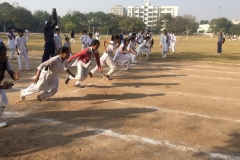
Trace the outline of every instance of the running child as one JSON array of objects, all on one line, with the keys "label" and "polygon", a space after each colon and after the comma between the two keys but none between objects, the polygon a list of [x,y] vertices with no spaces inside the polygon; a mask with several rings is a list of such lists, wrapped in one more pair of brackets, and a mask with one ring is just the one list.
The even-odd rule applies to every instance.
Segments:
[{"label": "running child", "polygon": [[88,77],[90,68],[90,65],[93,59],[94,56],[96,59],[97,64],[98,68],[99,71],[102,72],[101,65],[100,66],[100,61],[98,49],[100,45],[100,43],[97,39],[93,40],[91,47],[86,48],[78,53],[69,58],[68,62],[70,63],[73,59],[78,58],[77,67],[78,72],[76,76],[75,77],[73,76],[68,74],[66,78],[65,83],[68,84],[69,80],[71,79],[75,79],[78,81],[75,83],[75,87],[82,88],[83,88],[80,84],[80,82],[82,82]]},{"label": "running child", "polygon": [[127,70],[131,69],[130,68],[131,56],[127,53],[131,52],[127,50],[127,47],[130,42],[130,40],[131,39],[127,38],[123,41],[125,42],[123,43],[119,46],[113,59],[115,61],[113,62],[119,63],[123,64],[122,65],[127,62]]},{"label": "running child", "polygon": [[[13,71],[6,55],[7,51],[7,50],[5,46],[6,45],[0,44],[0,118],[5,108],[8,104],[8,99],[4,90],[7,89],[11,89],[14,84],[12,83],[7,82],[1,83],[3,81],[5,73],[5,71],[7,71],[12,79],[14,80],[18,80],[20,78],[20,74]],[[7,125],[7,123],[3,122],[0,121],[0,128],[8,126]]]},{"label": "running child", "polygon": [[24,89],[21,90],[20,97],[21,100],[24,101],[26,96],[28,96],[35,93],[42,92],[36,98],[40,101],[45,100],[49,100],[49,96],[50,97],[54,96],[57,93],[59,85],[59,80],[58,75],[63,68],[67,73],[73,77],[75,77],[75,76],[68,68],[68,64],[67,60],[69,57],[70,51],[68,47],[62,47],[62,49],[60,55],[55,56],[48,60],[40,64],[37,69],[38,69],[36,76],[33,78],[33,82],[28,88]]},{"label": "running child", "polygon": [[20,72],[21,71],[23,70],[22,63],[22,56],[24,57],[25,61],[25,66],[27,71],[31,71],[29,64],[28,57],[28,52],[26,46],[26,40],[24,36],[22,35],[24,35],[24,31],[23,29],[19,29],[18,31],[18,35],[15,40],[16,49],[18,57],[18,63]]},{"label": "running child", "polygon": [[137,49],[137,53],[135,57],[134,56],[134,61],[136,61],[136,57],[140,54],[144,52],[146,53],[146,59],[145,59],[147,62],[150,53],[151,41],[150,37],[148,36],[144,38],[146,39],[141,43]]},{"label": "running child", "polygon": [[[120,44],[120,39],[119,35],[114,36],[113,34],[110,41],[104,41],[104,47],[105,51],[101,57],[100,60],[101,67],[105,66],[106,63],[108,65],[110,69],[108,73],[103,76],[103,78],[107,80],[111,80],[110,76],[117,70],[117,67],[114,61],[113,60],[113,53],[117,46],[116,45],[117,43]],[[97,64],[96,67],[89,72],[90,77],[92,77],[92,74],[96,72],[98,68]],[[108,44],[108,46],[106,49],[106,44]]]}]

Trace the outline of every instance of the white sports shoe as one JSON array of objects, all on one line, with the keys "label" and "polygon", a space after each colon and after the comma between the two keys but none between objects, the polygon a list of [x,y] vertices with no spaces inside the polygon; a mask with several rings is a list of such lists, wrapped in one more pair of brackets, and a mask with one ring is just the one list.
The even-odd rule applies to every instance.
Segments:
[{"label": "white sports shoe", "polygon": [[0,122],[0,128],[2,128],[7,126],[7,123],[3,122]]},{"label": "white sports shoe", "polygon": [[25,96],[23,96],[23,89],[21,89],[20,94],[20,99],[23,101],[25,101]]}]

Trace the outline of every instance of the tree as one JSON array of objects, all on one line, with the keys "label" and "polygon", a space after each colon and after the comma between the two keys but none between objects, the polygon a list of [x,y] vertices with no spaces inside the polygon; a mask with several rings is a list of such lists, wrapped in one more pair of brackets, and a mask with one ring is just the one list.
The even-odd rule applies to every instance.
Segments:
[{"label": "tree", "polygon": [[130,28],[135,28],[133,29],[138,30],[146,28],[146,27],[145,23],[141,20],[137,18],[131,17],[127,17],[127,16],[123,18],[124,19],[119,21],[119,26],[121,30],[123,30],[124,33],[128,32],[132,29]]},{"label": "tree", "polygon": [[43,31],[43,27],[45,23],[45,21],[47,21],[50,16],[50,13],[47,12],[42,10],[38,10],[34,12],[33,17],[33,22],[34,20],[33,27],[34,29],[33,30],[38,32],[42,32]]},{"label": "tree", "polygon": [[235,34],[236,36],[236,34],[239,35],[240,35],[240,24],[236,24],[238,25],[233,25],[229,30],[229,34]]},{"label": "tree", "polygon": [[230,21],[226,18],[221,18],[217,19],[212,19],[210,22],[210,27],[212,31],[216,33],[217,32],[223,32],[228,33],[230,28],[233,26],[232,22]]}]

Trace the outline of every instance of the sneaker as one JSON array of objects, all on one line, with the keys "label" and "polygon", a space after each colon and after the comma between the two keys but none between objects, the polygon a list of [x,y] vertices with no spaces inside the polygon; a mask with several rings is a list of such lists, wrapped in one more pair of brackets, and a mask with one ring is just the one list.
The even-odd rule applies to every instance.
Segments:
[{"label": "sneaker", "polygon": [[69,74],[66,75],[65,84],[68,84],[69,80],[70,82]]},{"label": "sneaker", "polygon": [[2,128],[7,127],[7,123],[3,122],[0,122],[0,128]]},{"label": "sneaker", "polygon": [[20,94],[20,99],[23,101],[25,101],[25,96],[23,96],[23,89],[21,89]]},{"label": "sneaker", "polygon": [[102,77],[106,80],[112,80],[108,75],[105,75]]},{"label": "sneaker", "polygon": [[131,63],[136,64],[139,62],[135,61]]},{"label": "sneaker", "polygon": [[92,73],[90,72],[89,71],[89,76],[92,77],[93,77]]}]

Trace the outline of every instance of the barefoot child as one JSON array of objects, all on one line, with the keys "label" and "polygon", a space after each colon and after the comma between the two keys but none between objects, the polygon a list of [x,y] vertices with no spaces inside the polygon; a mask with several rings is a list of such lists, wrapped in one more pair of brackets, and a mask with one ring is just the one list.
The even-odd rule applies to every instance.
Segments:
[{"label": "barefoot child", "polygon": [[[104,52],[100,59],[101,67],[102,67],[106,64],[108,65],[110,69],[108,73],[103,76],[106,80],[111,80],[110,76],[117,70],[117,67],[114,61],[113,60],[113,53],[116,48],[116,43],[120,44],[120,39],[119,35],[114,36],[113,34],[112,37],[110,41],[104,41],[104,45],[105,53]],[[92,74],[96,72],[98,68],[97,64],[96,67],[92,70],[89,72],[90,77],[92,77]],[[106,48],[105,44],[108,44],[108,47]]]},{"label": "barefoot child", "polygon": [[68,62],[70,63],[73,59],[78,58],[77,66],[78,72],[78,73],[75,77],[67,75],[65,82],[67,85],[70,79],[77,79],[75,86],[76,87],[82,88],[82,85],[81,87],[80,82],[84,81],[88,76],[91,62],[94,56],[96,59],[96,61],[98,66],[98,70],[101,72],[102,72],[101,65],[100,66],[100,61],[98,49],[100,45],[100,43],[97,39],[93,40],[91,47],[86,48],[78,53],[74,55],[70,58],[69,58]]},{"label": "barefoot child", "polygon": [[[0,44],[0,118],[4,109],[6,105],[7,107],[8,103],[8,99],[4,90],[7,89],[11,89],[14,84],[13,83],[5,82],[2,84],[1,82],[4,78],[5,71],[7,71],[12,79],[14,80],[18,80],[20,77],[19,73],[15,73],[14,70],[13,72],[11,66],[6,56],[7,49],[6,48],[3,44]],[[7,126],[7,123],[3,122],[0,121],[0,128]]]},{"label": "barefoot child", "polygon": [[68,68],[68,64],[67,60],[69,57],[70,51],[68,47],[62,47],[62,49],[60,55],[55,56],[39,65],[37,69],[38,69],[36,76],[33,78],[33,82],[28,88],[24,89],[22,89],[20,95],[20,99],[24,101],[26,96],[42,91],[37,97],[40,101],[44,100],[48,100],[50,96],[51,97],[57,93],[59,84],[58,73],[63,69],[69,74],[74,77],[75,77]]}]

